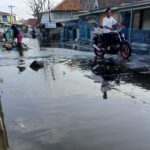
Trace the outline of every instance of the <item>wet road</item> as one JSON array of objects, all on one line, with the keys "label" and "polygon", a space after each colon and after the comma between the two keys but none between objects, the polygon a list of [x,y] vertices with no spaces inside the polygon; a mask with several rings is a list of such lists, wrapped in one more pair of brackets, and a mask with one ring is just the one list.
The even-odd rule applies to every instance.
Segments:
[{"label": "wet road", "polygon": [[[40,49],[37,40],[25,39],[25,42],[30,45],[31,50],[24,52],[24,57],[20,57],[16,51],[7,52],[5,51],[0,51],[0,82],[1,98],[9,145],[9,150],[96,150],[150,150],[150,73],[149,69],[150,63],[148,56],[140,57],[134,55],[127,62],[116,56],[112,57],[107,56],[105,60],[95,59],[93,53],[89,52],[85,52],[56,48],[48,48]],[[45,67],[36,71],[30,68],[30,64],[35,60],[39,60],[43,61]]]}]

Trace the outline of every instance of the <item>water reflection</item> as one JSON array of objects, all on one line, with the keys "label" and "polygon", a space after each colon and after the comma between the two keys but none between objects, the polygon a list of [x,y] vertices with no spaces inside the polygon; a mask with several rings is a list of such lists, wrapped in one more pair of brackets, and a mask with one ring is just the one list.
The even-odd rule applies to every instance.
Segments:
[{"label": "water reflection", "polygon": [[2,108],[1,100],[1,96],[0,99],[0,150],[8,150],[9,146],[8,142],[7,133],[4,120],[4,116]]},{"label": "water reflection", "polygon": [[20,57],[24,56],[24,53],[22,48],[21,48],[17,50],[19,51],[18,52]]},{"label": "water reflection", "polygon": [[[112,90],[116,90],[119,91],[116,87],[116,86],[120,86],[121,79],[122,81],[124,76],[125,79],[126,75],[127,75],[131,74],[130,70],[128,68],[125,63],[120,63],[110,60],[98,60],[97,57],[92,65],[92,71],[95,75],[99,75],[102,79],[100,83],[101,85],[101,91],[103,94],[103,99],[107,99],[108,97],[108,92]],[[122,92],[121,90],[120,92]],[[126,95],[128,95],[127,93]]]},{"label": "water reflection", "polygon": [[25,71],[26,69],[26,67],[22,66],[17,66],[17,67],[19,71],[19,73],[21,73]]},{"label": "water reflection", "polygon": [[139,86],[145,89],[150,89],[150,83],[149,76],[150,74],[148,69],[146,68],[132,68],[132,69],[127,66],[126,63],[122,63],[113,61],[105,60],[99,61],[95,60],[94,64],[93,62],[92,72],[96,75],[97,75],[101,76],[102,80],[101,85],[101,90],[104,95],[103,98],[106,99],[107,99],[107,93],[111,90],[115,90],[131,97],[131,98],[135,98],[135,96],[129,94],[124,91],[118,90],[120,89],[115,88],[115,86],[119,86],[121,81],[123,81],[127,83],[131,83],[134,85]]},{"label": "water reflection", "polygon": [[[144,147],[149,146],[149,142],[145,140],[149,138],[149,134],[146,132],[149,131],[149,115],[145,116],[144,112],[142,117],[143,106],[133,105],[130,102],[134,95],[129,91],[132,88],[139,90],[143,93],[144,90],[134,86],[128,87],[129,83],[145,88],[149,82],[143,75],[143,71],[148,72],[142,68],[142,70],[136,69],[130,69],[126,62],[121,62],[111,59],[107,59],[103,60],[95,59],[88,55],[81,53],[76,53],[61,49],[51,49],[48,51],[41,52],[33,50],[32,56],[25,53],[25,62],[23,58],[19,58],[17,65],[20,72],[25,71],[25,67],[29,66],[32,62],[40,56],[44,62],[44,68],[43,68],[37,72],[31,71],[31,69],[26,68],[26,73],[22,75],[18,75],[14,66],[5,67],[1,67],[2,74],[6,83],[4,89],[5,91],[3,95],[8,118],[10,123],[9,134],[11,149],[16,150],[27,150],[31,149],[44,150],[55,149],[53,150],[69,149],[73,150],[104,149],[108,149],[115,150],[123,148],[123,150],[128,149],[136,149],[140,146]],[[99,101],[102,97],[106,99],[110,98],[114,101]],[[138,80],[139,76],[143,79]],[[135,94],[137,98],[138,91]],[[142,145],[139,141],[143,141]],[[137,137],[140,138],[137,142]],[[119,142],[121,138],[122,143]],[[147,148],[140,148],[145,150]],[[140,124],[140,126],[135,125]]]},{"label": "water reflection", "polygon": [[133,73],[132,76],[129,76],[131,77],[125,80],[127,84],[128,83],[132,83],[134,86],[138,86],[143,88],[147,90],[150,90],[150,71],[146,69],[147,70],[144,69],[140,71],[134,71],[133,69]]},{"label": "water reflection", "polygon": [[119,89],[119,85],[120,86],[125,83],[131,83],[132,85],[141,87],[145,89],[150,90],[150,82],[149,78],[150,72],[148,68],[137,68],[132,66],[132,68],[129,67],[127,62],[123,61],[120,61],[112,59],[106,59],[102,60],[102,59],[95,58],[95,60],[94,61],[90,59],[74,59],[70,60],[67,64],[69,68],[73,70],[79,68],[83,70],[90,70],[95,74],[91,75],[86,75],[86,77],[92,79],[95,83],[99,83],[100,85],[100,90],[103,94],[103,98],[106,99],[108,99],[108,93],[112,90],[114,90],[127,96],[134,99],[135,97],[134,95],[130,94],[125,91]]},{"label": "water reflection", "polygon": [[26,70],[25,63],[25,59],[21,57],[18,59],[18,66],[17,67],[19,71],[19,75],[20,74]]}]

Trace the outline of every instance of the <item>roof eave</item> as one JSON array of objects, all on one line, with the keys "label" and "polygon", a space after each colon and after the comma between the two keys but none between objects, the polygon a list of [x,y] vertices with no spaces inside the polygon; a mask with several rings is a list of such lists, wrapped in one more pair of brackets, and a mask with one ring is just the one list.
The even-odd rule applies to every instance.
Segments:
[{"label": "roof eave", "polygon": [[[126,11],[124,10],[129,10],[133,9],[134,10],[138,9],[139,6],[139,10],[140,9],[144,8],[142,9],[150,8],[150,2],[146,2],[144,3],[131,4],[124,6],[112,7],[112,10],[118,10],[122,11],[120,10],[124,11],[122,10]],[[73,16],[77,17],[81,17],[86,16],[93,14],[101,13],[105,12],[106,8],[102,8],[104,9],[95,10],[84,13],[78,14]]]}]

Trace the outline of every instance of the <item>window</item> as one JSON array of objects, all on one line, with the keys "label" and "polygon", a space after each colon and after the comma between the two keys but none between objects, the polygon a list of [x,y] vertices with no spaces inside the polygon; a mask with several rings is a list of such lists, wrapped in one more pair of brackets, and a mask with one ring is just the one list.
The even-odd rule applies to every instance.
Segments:
[{"label": "window", "polygon": [[125,11],[127,12],[121,12],[119,16],[120,17],[120,21],[126,28],[130,28],[131,12],[129,11]]},{"label": "window", "polygon": [[141,11],[136,11],[138,12],[134,12],[133,17],[133,29],[140,29],[141,27],[140,22],[141,24]]},{"label": "window", "polygon": [[150,9],[146,9],[148,10],[142,10],[134,12],[133,17],[133,28],[136,29],[150,29]]},{"label": "window", "polygon": [[14,15],[14,21],[16,21],[16,17]]},{"label": "window", "polygon": [[150,9],[146,10],[144,10],[143,13],[143,22],[142,29],[150,29]]},{"label": "window", "polygon": [[7,16],[5,15],[2,16],[2,21],[5,22],[9,21],[7,20]]}]

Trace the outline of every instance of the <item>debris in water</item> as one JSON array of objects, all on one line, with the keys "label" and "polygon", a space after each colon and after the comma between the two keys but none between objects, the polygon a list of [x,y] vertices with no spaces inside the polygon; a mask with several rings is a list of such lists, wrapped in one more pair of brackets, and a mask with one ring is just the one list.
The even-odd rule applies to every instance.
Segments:
[{"label": "debris in water", "polygon": [[44,67],[44,62],[35,60],[35,62],[34,60],[30,66],[30,68],[31,68],[36,71],[37,71],[42,68]]}]

